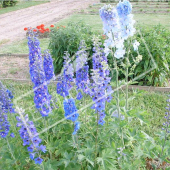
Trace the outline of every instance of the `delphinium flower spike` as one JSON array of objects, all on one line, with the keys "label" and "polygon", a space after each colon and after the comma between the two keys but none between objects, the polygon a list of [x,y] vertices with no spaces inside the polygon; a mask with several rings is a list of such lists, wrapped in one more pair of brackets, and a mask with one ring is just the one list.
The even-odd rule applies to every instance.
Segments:
[{"label": "delphinium flower spike", "polygon": [[135,32],[136,31],[134,27],[135,21],[133,18],[133,15],[131,14],[132,10],[132,6],[130,2],[128,0],[124,0],[123,2],[120,1],[117,5],[117,7],[116,7],[119,17],[120,26],[121,30],[121,35],[123,39],[127,39],[129,36],[133,36]]},{"label": "delphinium flower spike", "polygon": [[74,83],[73,75],[74,77],[74,73],[73,64],[71,62],[70,56],[68,52],[65,52],[63,66],[63,73],[59,78],[58,80],[60,81],[57,83],[57,93],[64,97],[68,96],[69,94],[69,90],[71,90],[72,86],[73,81]]},{"label": "delphinium flower spike", "polygon": [[[10,123],[8,121],[8,113],[15,113],[12,102],[11,101],[11,100],[13,97],[11,92],[7,89],[5,87],[0,80],[0,137],[5,138],[6,138],[10,130]],[[14,137],[14,136],[13,132],[11,135],[13,135],[10,137]]]},{"label": "delphinium flower spike", "polygon": [[19,115],[20,116],[16,116],[16,118],[18,122],[16,126],[19,127],[20,127],[19,133],[21,138],[22,138],[23,142],[23,146],[27,146],[27,149],[29,153],[31,159],[35,161],[36,164],[41,164],[43,160],[41,157],[41,152],[45,153],[46,151],[46,146],[45,146],[41,144],[42,140],[39,137],[37,132],[36,127],[35,127],[33,122],[29,120],[28,114],[25,114],[25,111],[19,108],[16,109],[16,110]]},{"label": "delphinium flower spike", "polygon": [[66,99],[63,101],[63,102],[65,114],[65,118],[74,122],[74,130],[73,135],[75,135],[80,127],[80,123],[77,121],[79,114],[77,113],[77,109],[75,104],[75,100],[71,98],[71,99],[64,98]]},{"label": "delphinium flower spike", "polygon": [[105,33],[107,37],[104,44],[105,48],[104,51],[106,54],[106,56],[110,53],[112,52],[112,48],[116,48],[115,50],[114,57],[119,59],[123,57],[125,53],[124,46],[124,39],[122,39],[121,34],[121,29],[119,19],[119,17],[116,9],[110,5],[106,5],[100,9],[100,16],[103,22],[104,35]]},{"label": "delphinium flower spike", "polygon": [[111,86],[109,85],[110,81],[108,66],[107,62],[107,58],[104,53],[102,48],[99,46],[101,45],[98,41],[94,41],[94,46],[93,50],[94,52],[92,57],[93,65],[93,69],[92,78],[93,82],[91,86],[92,87],[92,91],[91,96],[93,100],[94,104],[93,103],[92,109],[95,109],[96,113],[99,114],[99,118],[98,123],[99,124],[103,125],[105,122],[104,120],[105,116],[105,105],[106,101],[110,102],[112,97],[111,96],[112,91],[113,93]]},{"label": "delphinium flower spike", "polygon": [[44,56],[43,64],[44,68],[43,66],[45,74],[46,82],[49,83],[50,81],[51,80],[55,77],[54,72],[53,60],[51,56],[51,55],[48,50],[45,50],[44,53],[43,57]]},{"label": "delphinium flower spike", "polygon": [[[88,73],[89,71],[89,67],[87,62],[88,56],[88,54],[86,50],[87,50],[86,46],[85,41],[82,40],[80,43],[78,51],[76,53],[76,61],[75,59],[76,65],[76,84],[78,91],[79,89],[83,90],[83,92],[88,94],[89,77]],[[79,101],[82,97],[82,95],[80,91],[77,96],[77,98]]]},{"label": "delphinium flower spike", "polygon": [[48,92],[47,81],[47,72],[45,75],[44,70],[47,67],[43,68],[43,64],[39,40],[38,40],[36,32],[33,32],[32,29],[28,28],[28,39],[29,55],[30,65],[29,63],[30,71],[30,75],[31,79],[34,84],[34,88],[33,86],[35,97],[34,95],[34,100],[35,106],[41,114],[43,116],[48,116],[48,115],[51,111],[50,103],[51,97]]}]

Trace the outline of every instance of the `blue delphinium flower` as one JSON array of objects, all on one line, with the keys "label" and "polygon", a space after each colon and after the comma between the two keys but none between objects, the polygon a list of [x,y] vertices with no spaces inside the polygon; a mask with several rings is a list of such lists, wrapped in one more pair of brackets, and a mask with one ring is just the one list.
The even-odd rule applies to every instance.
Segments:
[{"label": "blue delphinium flower", "polygon": [[121,36],[121,28],[118,14],[116,9],[110,5],[106,5],[100,9],[100,16],[103,22],[104,35],[105,33],[107,37],[107,38],[104,43],[105,48],[104,51],[107,57],[110,52],[111,54],[112,48],[116,48],[116,51],[114,55],[115,58],[119,58],[118,59],[123,57],[125,53],[124,46],[124,41]]},{"label": "blue delphinium flower", "polygon": [[[34,95],[34,100],[35,106],[41,114],[43,116],[48,116],[48,115],[51,111],[50,103],[51,97],[48,92],[48,89],[46,80],[50,78],[49,75],[47,76],[49,73],[47,70],[47,67],[44,63],[45,67],[43,68],[43,63],[40,46],[39,47],[40,43],[38,39],[31,29],[29,29],[28,34],[28,39],[29,55],[30,65],[29,63],[30,71],[30,75],[31,79],[34,84],[34,88],[33,86],[35,97]],[[45,69],[46,73],[45,75],[44,69]],[[46,58],[45,61],[46,63]],[[51,71],[50,72],[51,74]]]},{"label": "blue delphinium flower", "polygon": [[[13,105],[11,101],[11,100],[13,97],[12,93],[7,89],[3,85],[1,81],[0,84],[0,136],[3,138],[7,137],[8,134],[10,130],[10,123],[8,121],[8,117],[7,113],[15,113],[15,109],[14,111]],[[14,135],[11,136],[14,137]]]},{"label": "blue delphinium flower", "polygon": [[42,158],[38,157],[39,158],[35,158],[35,164],[41,164],[43,160]]},{"label": "blue delphinium flower", "polygon": [[74,82],[73,75],[74,77],[74,73],[73,64],[71,62],[70,57],[68,52],[65,52],[63,66],[63,75],[59,77],[58,81],[59,79],[59,82],[57,84],[57,93],[64,97],[68,96],[69,94],[69,90],[71,90],[72,86],[71,82],[72,83]]},{"label": "blue delphinium flower", "polygon": [[42,145],[40,145],[42,140],[39,137],[35,125],[34,127],[34,123],[31,121],[29,119],[27,113],[25,116],[24,110],[17,108],[17,112],[19,115],[20,116],[16,116],[16,118],[18,122],[16,126],[19,127],[20,127],[19,133],[21,137],[23,140],[23,146],[28,146],[27,149],[29,153],[31,159],[35,161],[35,163],[37,163],[41,164],[43,160],[44,159],[40,158],[40,152],[42,151],[44,154],[46,151],[46,146]]},{"label": "blue delphinium flower", "polygon": [[75,122],[74,127],[74,132],[72,133],[73,135],[77,134],[78,129],[79,131],[80,126],[80,122]]},{"label": "blue delphinium flower", "polygon": [[112,32],[114,34],[115,38],[117,38],[119,31],[119,19],[116,9],[114,8],[110,5],[106,5],[102,7],[99,12],[100,14],[101,19],[102,19],[103,23],[104,35],[105,33],[108,37],[108,33]]},{"label": "blue delphinium flower", "polygon": [[77,110],[74,99],[65,99],[63,103],[64,107],[65,115],[66,119],[70,120],[74,122],[74,130],[73,135],[75,135],[79,129],[80,128],[80,124],[77,120],[79,115],[77,112]]},{"label": "blue delphinium flower", "polygon": [[65,115],[66,119],[70,120],[74,122],[78,119],[79,113],[78,115],[77,110],[74,99],[65,99],[63,103],[64,107]]},{"label": "blue delphinium flower", "polygon": [[[92,58],[93,64],[93,68],[92,79],[93,79],[91,95],[92,98],[94,103],[92,107],[92,109],[95,109],[96,113],[99,114],[99,118],[98,123],[99,124],[103,125],[105,122],[104,120],[105,116],[105,104],[107,99],[108,103],[110,101],[112,97],[111,96],[112,91],[110,91],[111,88],[109,84],[110,82],[108,66],[107,62],[107,58],[103,52],[103,50],[104,49],[100,48],[100,43],[96,42],[94,42],[94,49],[93,47],[94,52]],[[109,92],[108,94],[106,93]]]},{"label": "blue delphinium flower", "polygon": [[88,56],[88,54],[86,50],[87,50],[85,42],[82,40],[80,43],[78,51],[76,53],[76,61],[75,59],[76,65],[76,83],[77,89],[82,89],[84,93],[88,93],[89,76],[88,74],[89,70],[89,67],[87,62]]},{"label": "blue delphinium flower", "polygon": [[83,96],[81,92],[78,92],[76,99],[79,100],[81,100]]},{"label": "blue delphinium flower", "polygon": [[54,78],[55,75],[54,74],[53,60],[49,52],[47,51],[49,50],[45,50],[44,53],[44,58],[43,63],[44,69],[46,80],[47,82],[48,80],[48,84],[50,80]]},{"label": "blue delphinium flower", "polygon": [[133,15],[131,14],[132,8],[132,6],[130,2],[126,0],[122,1],[124,2],[119,2],[117,5],[117,11],[119,16],[119,20],[121,29],[121,36],[123,39],[127,39],[129,36],[133,36],[136,30],[135,31],[134,25],[135,21],[133,19]]},{"label": "blue delphinium flower", "polygon": [[124,0],[122,3],[121,1],[117,4],[117,8],[118,14],[120,17],[129,15],[132,11],[132,7],[131,3],[127,0]]}]

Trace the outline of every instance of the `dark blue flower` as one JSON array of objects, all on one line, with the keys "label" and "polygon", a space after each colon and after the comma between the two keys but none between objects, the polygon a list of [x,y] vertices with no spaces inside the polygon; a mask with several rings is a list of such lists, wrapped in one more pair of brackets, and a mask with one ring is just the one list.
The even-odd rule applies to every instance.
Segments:
[{"label": "dark blue flower", "polygon": [[45,75],[46,81],[47,81],[51,80],[54,76],[54,73],[53,60],[49,52],[48,51],[47,49],[44,53],[44,59],[43,63]]},{"label": "dark blue flower", "polygon": [[83,96],[81,92],[80,91],[77,95],[76,99],[79,100],[81,100]]},{"label": "dark blue flower", "polygon": [[74,122],[78,119],[79,114],[77,112],[77,108],[76,108],[74,99],[65,99],[63,103],[64,107],[65,115],[66,119],[70,120]]},{"label": "dark blue flower", "polygon": [[78,129],[79,131],[80,126],[80,122],[75,122],[74,127],[74,132],[72,133],[73,135],[77,134]]},{"label": "dark blue flower", "polygon": [[34,162],[35,160],[35,164],[41,164],[43,160],[42,158],[38,157],[39,158],[35,158]]},{"label": "dark blue flower", "polygon": [[[33,33],[32,35],[32,30],[29,29],[28,34],[28,42],[29,52],[29,56],[30,64],[29,62],[30,71],[30,75],[31,79],[34,84],[34,95],[35,93],[34,100],[35,106],[38,110],[42,116],[49,116],[47,115],[51,112],[51,108],[50,103],[51,97],[48,92],[47,82],[46,81],[51,79],[52,76],[53,78],[53,67],[49,52],[45,52],[44,63],[44,68],[43,65],[43,59],[41,54],[41,50],[39,46],[40,44],[38,39]],[[44,102],[46,106],[44,109],[44,104]]]},{"label": "dark blue flower", "polygon": [[[28,115],[25,115],[24,111],[18,108],[18,112],[20,116],[17,116],[16,118],[18,122],[17,127],[21,127],[20,128],[19,132],[21,137],[23,140],[23,146],[28,146],[27,149],[29,153],[31,159],[35,161],[36,163],[38,160],[39,159],[34,157],[38,156],[38,152],[43,151],[45,154],[46,150],[46,147],[44,145],[40,145],[42,141],[39,137],[37,133],[37,131],[32,121],[29,121]],[[41,160],[38,162],[42,162]]]},{"label": "dark blue flower", "polygon": [[[13,105],[11,101],[11,100],[13,97],[11,92],[3,86],[3,85],[0,81],[0,135],[2,138],[6,138],[10,130],[10,123],[8,121],[8,117],[7,113],[15,113],[15,111],[13,107]],[[14,135],[10,136],[13,137],[14,137]]]}]

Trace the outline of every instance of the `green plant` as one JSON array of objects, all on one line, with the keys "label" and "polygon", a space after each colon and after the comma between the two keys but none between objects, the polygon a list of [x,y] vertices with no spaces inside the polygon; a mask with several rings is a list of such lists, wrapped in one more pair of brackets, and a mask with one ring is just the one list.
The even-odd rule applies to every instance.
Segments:
[{"label": "green plant", "polygon": [[65,51],[68,51],[71,57],[75,54],[78,48],[79,44],[82,39],[84,39],[87,45],[89,54],[93,53],[92,52],[92,38],[93,32],[92,32],[90,27],[81,22],[75,23],[71,23],[71,22],[64,28],[62,27],[58,29],[53,29],[51,32],[50,37],[50,41],[49,48],[53,57],[54,61],[54,65],[55,73],[60,73],[61,69],[63,65],[63,56]]},{"label": "green plant", "polygon": [[5,7],[3,8],[11,6],[15,6],[18,1],[12,0],[3,0],[2,3],[2,7]]},{"label": "green plant", "polygon": [[[139,50],[139,54],[143,56],[142,60],[136,68],[134,72],[135,76],[137,76],[146,71],[155,67],[156,68],[150,71],[150,72],[143,76],[142,76],[139,84],[144,85],[165,86],[168,84],[169,72],[170,61],[169,57],[170,53],[170,45],[169,47],[170,42],[169,37],[170,31],[166,29],[162,26],[161,25],[157,25],[150,28],[143,28],[142,26],[141,32],[141,36],[138,32],[137,36],[137,39],[140,43]],[[132,55],[134,56],[135,55],[132,51]]]}]

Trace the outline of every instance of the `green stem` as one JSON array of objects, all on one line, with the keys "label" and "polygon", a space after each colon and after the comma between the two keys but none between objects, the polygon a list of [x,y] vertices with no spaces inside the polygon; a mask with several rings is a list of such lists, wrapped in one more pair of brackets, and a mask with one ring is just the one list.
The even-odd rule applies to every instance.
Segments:
[{"label": "green stem", "polygon": [[96,166],[96,162],[97,154],[97,148],[98,134],[98,124],[99,116],[97,112],[97,121],[96,134],[95,147],[95,159],[94,163],[95,161],[94,168]]},{"label": "green stem", "polygon": [[118,90],[119,86],[118,80],[119,72],[118,71],[116,57],[114,61],[114,62],[116,74],[116,96],[117,106],[118,116],[120,120],[120,110],[119,97],[119,88]]},{"label": "green stem", "polygon": [[11,155],[15,162],[16,165],[16,160],[14,156],[11,148],[7,137],[6,139],[9,151]]},{"label": "green stem", "polygon": [[128,67],[126,65],[126,106],[125,107],[127,112],[128,108]]}]

